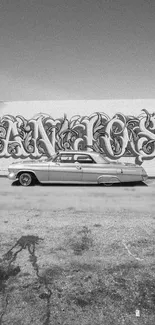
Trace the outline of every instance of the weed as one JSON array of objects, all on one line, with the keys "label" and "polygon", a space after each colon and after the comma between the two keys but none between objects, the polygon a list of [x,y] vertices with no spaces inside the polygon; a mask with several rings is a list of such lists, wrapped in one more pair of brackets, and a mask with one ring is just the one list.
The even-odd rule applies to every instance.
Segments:
[{"label": "weed", "polygon": [[73,236],[69,239],[69,245],[72,250],[73,250],[75,255],[81,255],[91,247],[93,243],[91,236],[91,231],[86,227],[84,227],[80,230]]}]

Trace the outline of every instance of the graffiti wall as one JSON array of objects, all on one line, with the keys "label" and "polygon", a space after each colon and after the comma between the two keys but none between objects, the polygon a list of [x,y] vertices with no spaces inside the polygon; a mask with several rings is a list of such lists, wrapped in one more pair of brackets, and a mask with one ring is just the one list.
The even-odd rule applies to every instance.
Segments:
[{"label": "graffiti wall", "polygon": [[139,116],[132,116],[119,113],[109,116],[103,112],[98,112],[94,113],[89,116],[84,116],[76,115],[69,119],[65,114],[63,118],[53,119],[49,114],[36,114],[32,119],[27,119],[22,116],[3,115],[0,119],[0,158],[9,158],[11,157],[15,159],[19,158],[24,159],[29,157],[31,159],[38,159],[44,156],[50,156],[59,150],[94,150],[102,153],[111,159],[118,159],[122,157],[134,157],[136,163],[140,164],[145,160],[152,160],[155,156],[155,114],[143,109]]}]

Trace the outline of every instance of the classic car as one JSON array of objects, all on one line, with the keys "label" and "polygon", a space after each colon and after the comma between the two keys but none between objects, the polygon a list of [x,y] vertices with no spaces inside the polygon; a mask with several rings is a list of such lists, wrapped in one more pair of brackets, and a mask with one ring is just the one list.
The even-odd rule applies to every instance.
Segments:
[{"label": "classic car", "polygon": [[28,186],[34,184],[36,180],[42,183],[84,183],[95,184],[111,185],[115,183],[126,182],[145,182],[148,177],[146,172],[143,167],[134,164],[117,162],[111,161],[99,153],[95,152],[81,151],[59,151],[53,156],[45,160],[38,160],[22,161],[17,163],[15,162],[10,165],[8,169],[8,178],[13,181],[18,180],[20,184],[24,186]]}]

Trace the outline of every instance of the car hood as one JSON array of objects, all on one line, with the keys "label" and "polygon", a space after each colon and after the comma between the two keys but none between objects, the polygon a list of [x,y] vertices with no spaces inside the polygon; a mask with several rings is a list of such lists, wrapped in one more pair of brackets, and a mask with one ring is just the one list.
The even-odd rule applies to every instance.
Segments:
[{"label": "car hood", "polygon": [[40,164],[47,163],[46,160],[37,160],[33,159],[35,160],[29,160],[25,161],[15,162],[11,163],[8,168],[18,168],[29,167]]},{"label": "car hood", "polygon": [[31,164],[38,163],[46,162],[46,160],[41,159],[43,160],[39,159],[36,159],[32,160],[22,160],[19,162],[12,162],[11,165],[27,164]]}]

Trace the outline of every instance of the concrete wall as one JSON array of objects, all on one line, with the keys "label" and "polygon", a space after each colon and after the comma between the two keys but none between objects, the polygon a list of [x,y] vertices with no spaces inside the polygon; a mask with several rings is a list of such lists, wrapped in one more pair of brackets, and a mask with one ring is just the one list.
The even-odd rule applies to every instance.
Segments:
[{"label": "concrete wall", "polygon": [[58,150],[75,149],[90,150],[94,150],[105,153],[107,157],[113,160],[128,161],[136,162],[138,165],[142,164],[150,176],[155,176],[155,100],[116,100],[94,101],[60,101],[26,102],[1,102],[0,107],[0,169],[5,171],[12,160],[31,159],[38,159],[44,156],[49,156]]}]

